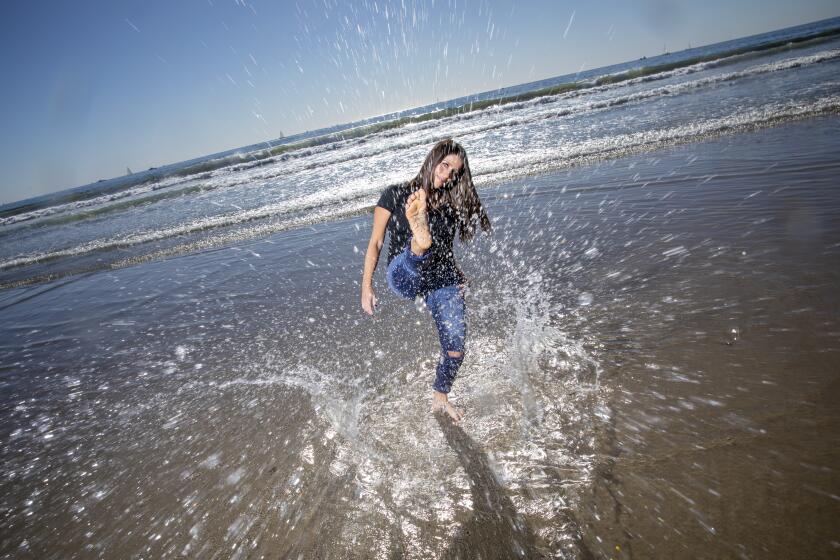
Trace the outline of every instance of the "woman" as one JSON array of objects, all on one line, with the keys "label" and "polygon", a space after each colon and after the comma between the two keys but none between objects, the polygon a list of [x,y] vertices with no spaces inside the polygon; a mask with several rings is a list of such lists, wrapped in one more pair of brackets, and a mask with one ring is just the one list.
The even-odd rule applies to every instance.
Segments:
[{"label": "woman", "polygon": [[405,298],[423,297],[437,327],[442,350],[433,387],[433,410],[445,410],[457,423],[464,415],[448,401],[448,394],[463,359],[466,334],[465,306],[462,288],[467,280],[454,261],[453,243],[456,232],[463,243],[473,238],[477,224],[485,231],[490,231],[490,223],[473,184],[466,153],[462,146],[448,138],[437,143],[429,153],[416,177],[407,183],[391,186],[383,192],[375,209],[373,227],[365,259],[361,298],[362,307],[369,314],[373,314],[376,302],[372,286],[372,279],[387,230],[390,235],[387,278],[389,286],[398,295]]}]

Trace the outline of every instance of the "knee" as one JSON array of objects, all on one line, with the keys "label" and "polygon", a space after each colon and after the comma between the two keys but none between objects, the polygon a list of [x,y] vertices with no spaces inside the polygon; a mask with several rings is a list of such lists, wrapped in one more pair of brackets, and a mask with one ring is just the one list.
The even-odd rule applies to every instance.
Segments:
[{"label": "knee", "polygon": [[399,255],[392,261],[387,270],[386,277],[388,285],[395,294],[403,298],[408,299],[414,298],[421,289],[421,279],[418,273],[406,266],[404,255]]},{"label": "knee", "polygon": [[449,350],[451,351],[447,351],[447,353],[448,357],[456,359],[462,359],[463,357],[463,352]]}]

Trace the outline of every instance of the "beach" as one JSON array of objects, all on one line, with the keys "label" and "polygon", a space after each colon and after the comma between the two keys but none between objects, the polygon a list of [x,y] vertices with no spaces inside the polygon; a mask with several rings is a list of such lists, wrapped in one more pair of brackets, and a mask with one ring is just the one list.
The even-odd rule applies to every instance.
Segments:
[{"label": "beach", "polygon": [[241,245],[3,293],[4,554],[19,557],[194,556],[437,557],[484,548],[529,557],[569,556],[830,557],[836,549],[838,430],[838,268],[840,199],[834,189],[839,120],[832,116],[511,182],[482,192],[496,229],[459,255],[471,280],[469,354],[452,395],[469,416],[460,428],[443,425],[427,412],[437,345],[429,317],[385,292],[381,268],[376,283],[382,302],[374,319],[362,315],[357,299],[369,215],[286,232]]},{"label": "beach", "polygon": [[[289,157],[156,181],[129,191],[7,215],[0,229],[0,461],[0,556],[7,558],[518,558],[833,558],[840,548],[840,435],[840,190],[839,48],[836,40],[634,80],[389,130]],[[469,280],[467,353],[451,396],[467,415],[459,426],[428,412],[439,343],[427,309],[389,293],[381,263],[373,281],[380,305],[372,318],[359,306],[362,268],[379,187],[411,178],[433,138],[450,133],[464,143],[494,230],[455,250]]]}]

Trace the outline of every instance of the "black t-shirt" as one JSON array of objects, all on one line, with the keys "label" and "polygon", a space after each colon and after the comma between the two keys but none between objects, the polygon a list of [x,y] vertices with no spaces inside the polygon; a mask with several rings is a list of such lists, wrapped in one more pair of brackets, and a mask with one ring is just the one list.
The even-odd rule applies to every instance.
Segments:
[{"label": "black t-shirt", "polygon": [[[421,276],[427,291],[454,284],[463,283],[464,279],[455,263],[453,251],[453,244],[457,228],[457,217],[451,208],[446,206],[438,209],[428,208],[429,226],[432,239],[431,256],[421,264]],[[405,205],[412,192],[408,183],[404,183],[385,188],[377,205],[391,212],[387,228],[389,239],[388,264],[405,249],[411,235],[410,228],[405,213]]]}]

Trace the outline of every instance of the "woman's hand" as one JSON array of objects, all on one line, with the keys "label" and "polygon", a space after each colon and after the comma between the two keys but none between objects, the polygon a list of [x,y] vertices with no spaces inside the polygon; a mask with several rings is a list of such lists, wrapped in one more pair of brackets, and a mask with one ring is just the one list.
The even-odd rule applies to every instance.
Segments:
[{"label": "woman's hand", "polygon": [[465,295],[470,285],[470,280],[456,264],[456,271],[458,278],[458,287],[462,294]]},{"label": "woman's hand", "polygon": [[377,300],[373,291],[372,287],[368,286],[363,286],[362,290],[361,299],[361,304],[364,311],[370,315],[373,315],[376,306]]}]

